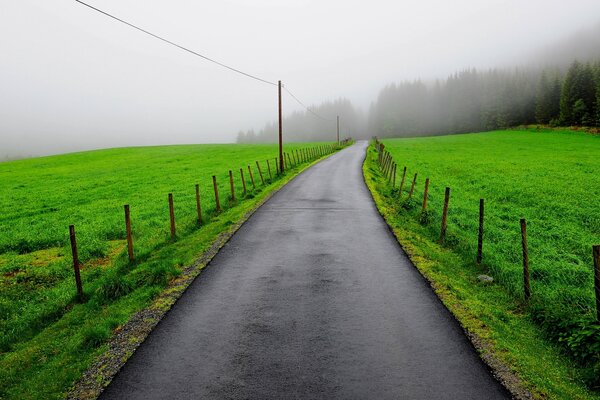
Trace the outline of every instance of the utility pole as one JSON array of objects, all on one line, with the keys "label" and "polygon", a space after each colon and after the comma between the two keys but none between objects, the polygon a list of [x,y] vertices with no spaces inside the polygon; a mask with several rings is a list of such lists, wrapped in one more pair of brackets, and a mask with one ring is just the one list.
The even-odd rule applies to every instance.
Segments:
[{"label": "utility pole", "polygon": [[280,171],[284,172],[284,163],[282,143],[282,84],[280,80],[278,82],[278,100],[279,122],[279,161]]},{"label": "utility pole", "polygon": [[340,144],[339,127],[339,116],[337,116],[337,141],[338,145]]}]

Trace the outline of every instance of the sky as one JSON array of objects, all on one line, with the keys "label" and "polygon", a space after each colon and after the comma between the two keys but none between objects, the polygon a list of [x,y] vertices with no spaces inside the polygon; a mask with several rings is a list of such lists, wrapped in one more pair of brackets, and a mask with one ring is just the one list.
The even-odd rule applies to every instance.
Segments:
[{"label": "sky", "polygon": [[[443,78],[459,69],[501,67],[522,64],[529,54],[578,31],[600,24],[600,0],[423,0],[419,1],[297,0],[220,0],[216,1],[170,0],[83,0],[103,10],[197,52],[269,81],[281,80],[301,101],[309,105],[344,97],[365,110],[384,85],[402,80]],[[233,142],[239,130],[256,129],[277,118],[277,88],[233,72],[157,40],[94,11],[72,0],[0,0],[0,159],[58,153],[97,148],[164,144]],[[303,108],[287,94],[283,100],[284,115]]]}]

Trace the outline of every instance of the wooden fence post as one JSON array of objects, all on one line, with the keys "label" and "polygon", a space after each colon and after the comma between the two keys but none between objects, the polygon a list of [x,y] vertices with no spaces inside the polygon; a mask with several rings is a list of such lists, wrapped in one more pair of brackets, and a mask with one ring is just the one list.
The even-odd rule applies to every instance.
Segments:
[{"label": "wooden fence post", "polygon": [[292,157],[295,165],[297,166],[298,164],[298,162],[295,151],[293,149],[292,151]]},{"label": "wooden fence post", "polygon": [[393,167],[393,162],[391,158],[391,156],[389,156],[388,162],[386,170],[386,175],[388,178],[388,182],[391,181],[391,171]]},{"label": "wooden fence post", "polygon": [[124,205],[125,220],[126,230],[126,237],[127,241],[128,257],[130,262],[134,262],[135,260],[133,246],[132,232],[130,214],[130,209],[129,205]]},{"label": "wooden fence post", "polygon": [[174,212],[173,195],[174,194],[170,193],[168,195],[169,210],[170,220],[170,224],[171,238],[174,239],[176,238],[176,233],[175,216]]},{"label": "wooden fence post", "polygon": [[402,195],[402,192],[405,181],[406,176],[407,172],[407,168],[408,167],[404,166],[403,171],[403,173],[400,186],[399,189],[399,196],[401,199]]},{"label": "wooden fence post", "polygon": [[528,301],[531,295],[530,278],[529,268],[528,247],[527,241],[526,220],[524,219],[520,219],[521,233],[521,237],[523,257],[523,266],[524,288],[524,295],[525,301]]},{"label": "wooden fence post", "polygon": [[79,301],[83,301],[83,294],[82,283],[80,273],[80,269],[78,255],[78,251],[77,246],[75,229],[74,225],[70,225],[69,228],[70,240],[73,258],[73,264],[76,284],[77,294]]},{"label": "wooden fence post", "polygon": [[202,211],[200,193],[199,184],[196,184],[195,187],[196,200],[197,216],[197,221],[199,225],[202,225],[203,221],[202,215]]},{"label": "wooden fence post", "polygon": [[415,173],[414,177],[409,193],[408,199],[410,200],[412,197],[414,190],[414,188],[416,184],[417,177],[417,173]]},{"label": "wooden fence post", "polygon": [[425,212],[427,207],[428,195],[429,182],[429,178],[426,178],[424,192],[422,207],[422,212]]},{"label": "wooden fence post", "polygon": [[246,182],[244,178],[243,169],[244,168],[240,168],[240,173],[243,186],[243,197],[245,197],[247,195],[247,191]]},{"label": "wooden fence post", "polygon": [[393,188],[395,187],[396,177],[396,173],[397,165],[398,164],[394,163],[392,174],[393,174],[392,182],[392,186]]},{"label": "wooden fence post", "polygon": [[231,170],[229,170],[230,189],[231,195],[231,201],[234,202],[236,201],[234,184],[233,175]]},{"label": "wooden fence post", "polygon": [[483,239],[484,231],[484,199],[480,199],[479,210],[479,221],[478,238],[478,242],[476,262],[479,266],[481,264],[482,260]]},{"label": "wooden fence post", "polygon": [[387,167],[389,158],[388,157],[388,153],[386,152],[384,152],[383,163],[383,170],[384,176],[388,177],[387,176]]},{"label": "wooden fence post", "polygon": [[597,318],[597,322],[600,322],[600,245],[594,245],[593,248],[594,272],[594,281],[596,304]]},{"label": "wooden fence post", "polygon": [[212,178],[213,182],[214,194],[215,195],[216,211],[217,213],[221,212],[221,208],[219,198],[217,181],[216,180],[216,176],[213,175]]},{"label": "wooden fence post", "polygon": [[445,196],[442,217],[441,232],[439,242],[443,244],[445,242],[447,226],[447,219],[449,204],[450,192],[450,188],[446,186],[445,192]]},{"label": "wooden fence post", "polygon": [[248,169],[251,181],[253,188],[254,189],[256,189],[256,185],[254,179],[253,173],[251,168],[249,164],[248,167]]},{"label": "wooden fence post", "polygon": [[256,165],[258,170],[262,185],[265,185],[265,183],[264,179],[260,165],[261,164],[257,161],[256,160]]},{"label": "wooden fence post", "polygon": [[270,163],[268,159],[266,160],[267,162],[268,169],[270,181],[272,182],[273,181],[270,165]]},{"label": "wooden fence post", "polygon": [[387,151],[383,153],[383,173],[386,177],[387,175],[387,166],[388,160],[389,160]]},{"label": "wooden fence post", "polygon": [[280,165],[278,165],[277,160],[277,158],[275,158],[276,176],[277,175],[281,174],[280,173]]}]

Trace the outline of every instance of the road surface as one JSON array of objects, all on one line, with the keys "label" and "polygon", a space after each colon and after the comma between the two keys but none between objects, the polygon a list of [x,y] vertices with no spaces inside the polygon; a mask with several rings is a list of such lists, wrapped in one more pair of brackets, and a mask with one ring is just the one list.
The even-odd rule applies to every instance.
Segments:
[{"label": "road surface", "polygon": [[363,180],[361,167],[367,143],[361,142],[334,155],[303,172],[260,208],[229,241],[138,349],[102,395],[102,399],[400,399],[504,399],[509,397],[478,357],[457,323],[443,306],[400,248],[377,211]]}]

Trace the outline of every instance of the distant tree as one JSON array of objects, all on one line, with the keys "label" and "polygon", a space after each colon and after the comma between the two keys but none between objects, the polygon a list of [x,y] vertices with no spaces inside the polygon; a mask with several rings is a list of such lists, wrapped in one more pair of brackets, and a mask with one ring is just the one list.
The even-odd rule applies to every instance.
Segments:
[{"label": "distant tree", "polygon": [[549,123],[552,125],[558,125],[560,117],[560,107],[561,89],[561,85],[562,87],[560,76],[557,74],[552,83],[551,88],[549,103],[549,112],[550,118]]},{"label": "distant tree", "polygon": [[548,76],[548,72],[543,70],[538,84],[536,96],[536,104],[535,115],[537,123],[548,124],[559,117],[560,111],[560,92],[561,94],[560,80],[558,76],[554,79]]},{"label": "distant tree", "polygon": [[[596,108],[596,90],[592,68],[589,64],[582,64],[577,61],[574,61],[568,71],[564,81],[561,93],[560,108],[560,120],[562,125],[591,125],[594,121],[594,116]],[[577,103],[577,109],[574,108]]]},{"label": "distant tree", "polygon": [[246,136],[244,132],[240,130],[237,135],[236,143],[246,143]]},{"label": "distant tree", "polygon": [[543,71],[540,77],[537,90],[536,99],[536,122],[543,124],[548,124],[551,118],[550,113],[549,95],[550,91],[550,83],[548,79],[546,71]]}]

